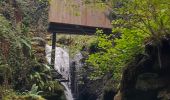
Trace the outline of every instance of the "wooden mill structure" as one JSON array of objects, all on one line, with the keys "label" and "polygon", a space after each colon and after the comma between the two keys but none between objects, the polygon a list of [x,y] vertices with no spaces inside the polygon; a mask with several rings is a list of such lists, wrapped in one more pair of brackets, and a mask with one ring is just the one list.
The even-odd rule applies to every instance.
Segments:
[{"label": "wooden mill structure", "polygon": [[[106,7],[103,9],[95,8],[94,5],[88,4],[84,5],[83,0],[52,0],[50,1],[49,18],[49,25],[48,30],[51,34],[52,32],[52,51],[51,62],[52,66],[54,66],[55,58],[55,53],[56,39],[56,35],[57,33],[70,34],[89,35],[94,35],[94,34],[96,31],[96,29],[102,29],[104,33],[108,33],[107,34],[111,33],[111,22],[109,18],[110,13],[108,8]],[[72,88],[77,88],[72,86],[77,86],[74,84],[78,84],[76,82],[72,82],[71,84]],[[72,91],[74,95],[75,95],[77,91]],[[76,77],[74,73],[77,71],[73,71],[73,77],[74,76]],[[75,90],[77,89],[72,89]]]}]

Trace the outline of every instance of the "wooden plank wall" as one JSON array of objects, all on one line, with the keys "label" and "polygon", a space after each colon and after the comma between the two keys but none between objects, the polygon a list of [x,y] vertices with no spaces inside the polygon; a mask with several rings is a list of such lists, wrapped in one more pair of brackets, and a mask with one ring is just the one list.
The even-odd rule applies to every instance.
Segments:
[{"label": "wooden plank wall", "polygon": [[49,22],[61,23],[68,24],[78,25],[89,26],[96,27],[107,28],[111,28],[111,23],[109,19],[106,15],[109,15],[109,11],[107,9],[105,10],[97,9],[90,6],[92,5],[86,5],[86,6],[82,4],[82,0],[75,0],[75,3],[65,2],[70,0],[68,0],[51,0],[49,14]]}]

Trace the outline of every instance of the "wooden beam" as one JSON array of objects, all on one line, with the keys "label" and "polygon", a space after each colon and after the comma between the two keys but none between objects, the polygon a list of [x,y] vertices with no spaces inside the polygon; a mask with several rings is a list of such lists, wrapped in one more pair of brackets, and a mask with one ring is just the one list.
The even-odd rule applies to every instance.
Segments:
[{"label": "wooden beam", "polygon": [[51,58],[51,65],[54,69],[55,63],[55,55],[56,41],[56,34],[57,33],[53,32],[52,39],[52,45]]},{"label": "wooden beam", "polygon": [[49,24],[48,31],[51,32],[63,33],[68,34],[68,33],[70,34],[85,35],[95,35],[96,29],[102,29],[105,34],[110,34],[112,33],[112,29],[110,28],[98,27],[86,26],[78,25],[70,24],[58,23],[50,22]]}]

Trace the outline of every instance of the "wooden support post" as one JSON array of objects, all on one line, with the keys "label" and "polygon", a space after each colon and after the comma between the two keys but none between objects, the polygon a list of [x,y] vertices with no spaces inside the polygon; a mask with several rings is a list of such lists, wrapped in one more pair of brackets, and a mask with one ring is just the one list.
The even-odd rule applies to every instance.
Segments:
[{"label": "wooden support post", "polygon": [[71,80],[71,90],[73,94],[74,97],[75,91],[75,82],[76,84],[75,77],[76,73],[75,72],[76,68],[75,70],[75,62],[73,62],[70,68]]},{"label": "wooden support post", "polygon": [[56,41],[56,33],[54,31],[52,34],[52,46],[51,59],[51,65],[54,69],[55,61],[55,55]]}]

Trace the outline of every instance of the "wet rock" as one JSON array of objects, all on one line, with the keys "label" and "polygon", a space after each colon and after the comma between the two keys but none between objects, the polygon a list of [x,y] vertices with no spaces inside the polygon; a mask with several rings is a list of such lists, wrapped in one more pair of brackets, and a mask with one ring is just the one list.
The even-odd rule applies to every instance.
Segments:
[{"label": "wet rock", "polygon": [[158,89],[163,87],[167,85],[166,84],[163,80],[163,79],[157,77],[159,76],[155,73],[145,73],[140,75],[139,74],[136,84],[136,89],[143,90],[144,91]]},{"label": "wet rock", "polygon": [[165,88],[167,89],[164,89],[160,91],[159,90],[158,96],[157,96],[159,100],[170,100],[170,90],[169,92],[170,87],[169,89]]},{"label": "wet rock", "polygon": [[170,90],[169,86],[170,82],[170,60],[169,62],[170,56],[170,38],[164,37],[160,40],[160,43],[154,43],[152,40],[150,43],[146,44],[145,51],[145,55],[140,55],[136,56],[136,59],[128,64],[125,68],[123,72],[122,81],[121,80],[120,90],[114,98],[114,100],[170,100]]},{"label": "wet rock", "polygon": [[122,95],[120,91],[115,95],[114,100],[122,100]]}]

